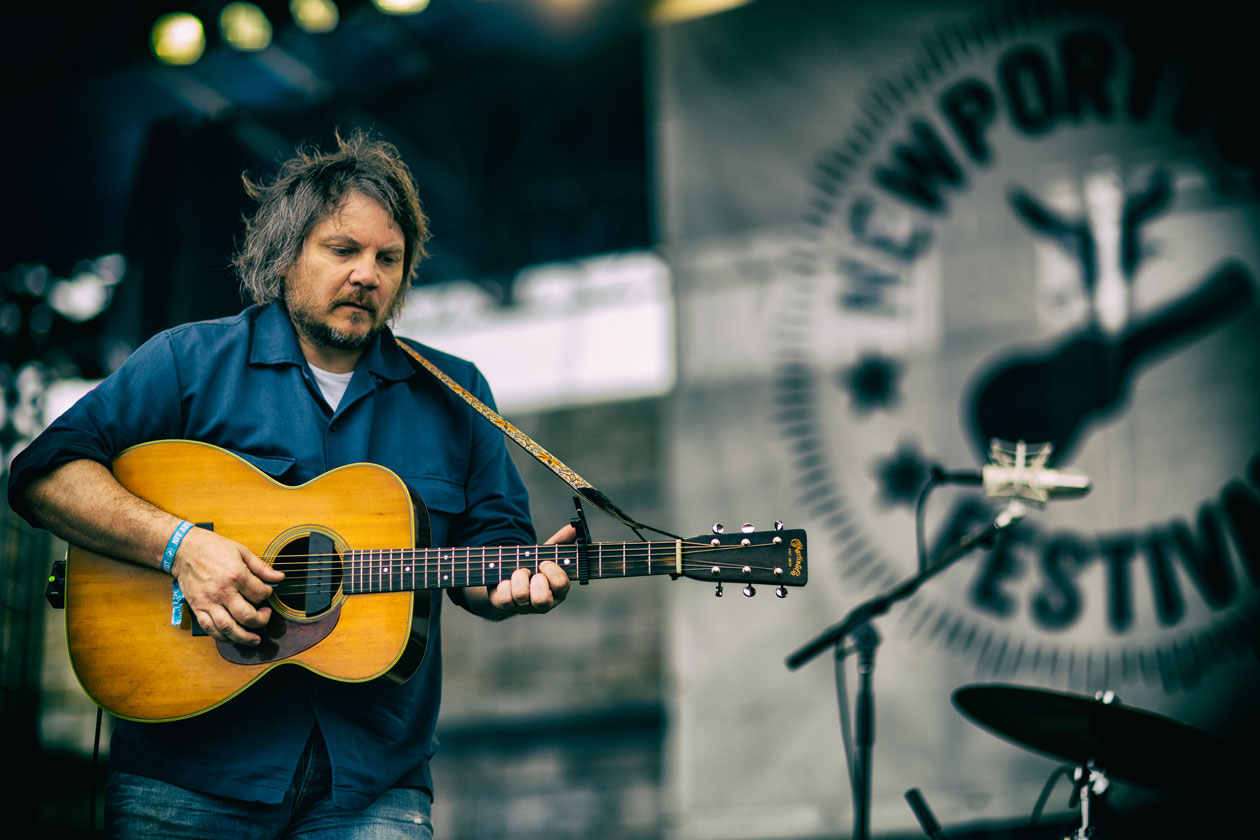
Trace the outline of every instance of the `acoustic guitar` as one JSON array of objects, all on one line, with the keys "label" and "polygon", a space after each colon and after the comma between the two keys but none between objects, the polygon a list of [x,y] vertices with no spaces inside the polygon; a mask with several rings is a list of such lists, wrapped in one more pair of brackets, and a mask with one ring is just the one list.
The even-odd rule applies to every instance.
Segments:
[{"label": "acoustic guitar", "polygon": [[498,583],[519,568],[534,570],[541,561],[554,560],[575,581],[665,575],[715,582],[726,582],[773,585],[778,595],[807,582],[806,536],[803,530],[709,534],[694,539],[534,546],[428,548],[428,515],[422,503],[392,471],[369,463],[340,467],[298,487],[281,485],[238,456],[216,446],[190,441],[160,441],[128,448],[113,463],[114,475],[128,490],[164,510],[237,541],[286,574],[269,599],[273,615],[255,648],[217,641],[204,634],[186,608],[180,624],[172,624],[172,577],[153,568],[122,562],[72,545],[67,555],[65,601],[68,643],[73,669],[90,699],[116,716],[137,721],[168,721],[196,716],[228,701],[275,667],[294,664],[339,682],[406,681],[423,661],[430,600],[427,591]]}]

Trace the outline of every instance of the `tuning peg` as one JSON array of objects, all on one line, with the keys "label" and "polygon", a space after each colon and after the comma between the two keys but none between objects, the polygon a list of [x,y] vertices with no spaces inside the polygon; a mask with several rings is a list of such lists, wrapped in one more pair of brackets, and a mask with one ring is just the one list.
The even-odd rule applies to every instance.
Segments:
[{"label": "tuning peg", "polygon": [[775,593],[777,597],[782,599],[787,597],[788,592],[784,585],[780,585],[775,589]]},{"label": "tuning peg", "polygon": [[714,534],[724,534],[725,530],[724,526],[720,523],[715,523],[711,529]]},{"label": "tuning peg", "polygon": [[724,595],[722,583],[718,582],[716,586],[715,593],[715,597],[721,598]]},{"label": "tuning peg", "polygon": [[744,587],[742,591],[743,595],[750,598],[755,596],[756,592],[753,586],[750,584]]},{"label": "tuning peg", "polygon": [[755,525],[749,522],[745,522],[741,527],[742,533],[751,533],[756,530]]},{"label": "tuning peg", "polygon": [[776,520],[773,527],[775,531],[780,531],[784,529],[784,522],[781,520]]}]

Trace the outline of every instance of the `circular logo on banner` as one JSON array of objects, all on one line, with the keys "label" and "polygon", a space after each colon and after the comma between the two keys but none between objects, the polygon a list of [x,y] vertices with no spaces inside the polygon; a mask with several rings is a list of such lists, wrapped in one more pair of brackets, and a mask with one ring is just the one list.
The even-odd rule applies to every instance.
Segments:
[{"label": "circular logo on banner", "polygon": [[[1029,675],[1091,689],[1130,681],[1187,690],[1216,665],[1255,655],[1260,557],[1260,346],[1256,180],[1229,62],[1239,57],[1174,51],[1178,33],[1046,10],[1006,12],[935,32],[905,73],[872,87],[851,130],[818,158],[804,241],[794,257],[779,341],[774,419],[792,455],[802,508],[821,524],[813,571],[817,579],[834,574],[852,600],[878,593],[917,571],[916,501],[933,467],[979,469],[994,439],[1051,445],[1050,467],[1087,473],[1094,487],[1087,497],[1051,501],[933,580],[896,611],[912,630],[973,659],[981,676]],[[991,521],[1001,506],[977,488],[935,489],[925,510],[925,555],[934,558]]]}]

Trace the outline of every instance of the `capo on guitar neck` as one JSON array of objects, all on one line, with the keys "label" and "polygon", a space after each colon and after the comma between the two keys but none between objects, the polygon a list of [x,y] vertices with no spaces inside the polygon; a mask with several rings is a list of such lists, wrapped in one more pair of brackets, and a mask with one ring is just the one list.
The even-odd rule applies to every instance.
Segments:
[{"label": "capo on guitar neck", "polygon": [[581,586],[589,584],[590,567],[588,561],[588,548],[592,540],[580,497],[575,495],[573,499],[576,511],[575,515],[570,523],[576,532],[575,544],[577,548],[578,581]]}]

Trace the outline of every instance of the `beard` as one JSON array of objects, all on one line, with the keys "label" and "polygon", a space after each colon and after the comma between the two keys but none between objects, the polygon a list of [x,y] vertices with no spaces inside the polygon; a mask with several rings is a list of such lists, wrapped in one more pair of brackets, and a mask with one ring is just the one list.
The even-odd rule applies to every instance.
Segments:
[{"label": "beard", "polygon": [[[297,330],[316,346],[341,351],[359,351],[368,345],[381,331],[392,317],[400,310],[404,297],[402,286],[383,313],[379,314],[376,305],[365,295],[348,295],[335,299],[325,312],[317,310],[316,305],[294,293],[286,283],[284,302],[289,315]],[[366,324],[366,329],[343,329],[332,325],[325,320],[326,314],[344,304],[352,304],[363,308],[367,312],[356,312],[351,317],[351,322],[356,328]]]}]

